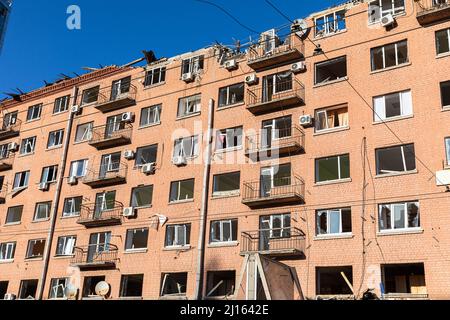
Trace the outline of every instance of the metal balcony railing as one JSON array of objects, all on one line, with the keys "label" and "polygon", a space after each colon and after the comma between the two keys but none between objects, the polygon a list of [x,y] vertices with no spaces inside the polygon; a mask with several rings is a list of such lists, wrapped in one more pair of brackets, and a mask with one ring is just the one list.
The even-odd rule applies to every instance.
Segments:
[{"label": "metal balcony railing", "polygon": [[253,231],[242,232],[241,237],[241,254],[243,255],[251,253],[257,253],[271,255],[299,255],[304,254],[306,239],[305,233],[300,229],[293,227],[288,227],[286,228],[280,228],[264,229]]},{"label": "metal balcony railing", "polygon": [[71,265],[80,267],[81,268],[101,268],[114,267],[118,259],[118,247],[115,245],[107,243],[103,243],[99,244],[94,244],[83,247],[74,247],[74,255],[71,260]]},{"label": "metal balcony railing", "polygon": [[289,107],[296,104],[304,103],[305,99],[305,86],[292,75],[291,79],[277,81],[275,85],[271,84],[269,85],[265,84],[247,89],[247,109],[255,113],[263,112],[286,107]]},{"label": "metal balcony railing", "polygon": [[103,149],[131,143],[131,138],[133,126],[130,124],[122,122],[112,123],[100,126],[94,127],[92,130],[92,136],[89,144],[99,149]]},{"label": "metal balcony railing", "polygon": [[14,123],[5,123],[5,119],[1,119],[0,121],[1,125],[0,132],[0,140],[4,140],[12,137],[17,136],[20,134],[21,123],[22,123],[20,119],[15,119]]},{"label": "metal balcony railing", "polygon": [[13,161],[14,163],[15,153],[13,152],[8,151],[3,154],[0,154],[0,171],[3,171],[12,169]]},{"label": "metal balcony railing", "polygon": [[416,1],[417,5],[417,18],[420,24],[424,25],[445,19],[450,18],[450,0],[420,0]]},{"label": "metal balcony railing", "polygon": [[305,135],[303,130],[297,126],[290,127],[279,129],[262,129],[260,133],[252,135],[246,136],[246,154],[250,154],[268,152],[276,150],[281,154],[300,151],[300,150],[304,149],[305,141]]},{"label": "metal balcony railing", "polygon": [[113,162],[106,164],[102,164],[96,169],[91,169],[97,167],[87,168],[86,175],[82,179],[83,183],[95,188],[96,187],[101,187],[111,185],[124,183],[126,182],[128,167],[126,163],[118,162]]},{"label": "metal balcony railing", "polygon": [[95,227],[121,224],[122,220],[123,210],[124,207],[122,203],[117,201],[106,201],[104,202],[81,205],[80,216],[76,223],[83,225],[87,227]]},{"label": "metal balcony railing", "polygon": [[104,113],[113,111],[133,105],[136,103],[137,88],[133,85],[129,84],[129,89],[124,92],[120,92],[117,90],[112,90],[110,89],[99,92],[97,102],[95,106],[97,109]]},{"label": "metal balcony railing", "polygon": [[[260,181],[244,182],[243,187],[243,195],[242,202],[249,206],[262,206],[264,205],[289,203],[300,202],[304,201],[305,189],[305,184],[303,179],[295,175],[294,176],[275,179],[271,181],[264,182],[262,177]],[[270,186],[266,185],[270,183]]]}]

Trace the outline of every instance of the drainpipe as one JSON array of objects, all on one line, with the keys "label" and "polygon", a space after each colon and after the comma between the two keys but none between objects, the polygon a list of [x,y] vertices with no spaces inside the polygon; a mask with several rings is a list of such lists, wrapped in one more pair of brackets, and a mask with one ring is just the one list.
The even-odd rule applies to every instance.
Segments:
[{"label": "drainpipe", "polygon": [[202,300],[203,292],[204,267],[205,245],[206,221],[208,206],[209,184],[210,178],[211,158],[213,135],[214,100],[210,98],[209,104],[207,140],[207,147],[205,161],[203,180],[202,197],[200,220],[200,224],[198,244],[197,269],[196,274],[195,299],[198,300]]},{"label": "drainpipe", "polygon": [[[58,213],[58,207],[60,199],[62,186],[64,179],[64,175],[66,164],[71,132],[74,118],[74,113],[69,110],[69,117],[67,121],[63,151],[60,164],[58,168],[58,176],[55,193],[52,205],[51,216],[51,223],[46,242],[45,250],[44,255],[44,263],[42,272],[41,276],[41,280],[38,289],[37,300],[42,300],[44,292],[50,259],[52,245]],[[78,92],[78,87],[74,87],[72,95],[73,97],[73,101],[72,105],[76,105],[77,98]]]}]

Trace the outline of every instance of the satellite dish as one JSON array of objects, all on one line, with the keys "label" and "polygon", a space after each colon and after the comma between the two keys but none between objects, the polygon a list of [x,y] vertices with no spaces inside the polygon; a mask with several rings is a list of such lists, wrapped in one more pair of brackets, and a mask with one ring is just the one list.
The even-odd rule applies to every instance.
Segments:
[{"label": "satellite dish", "polygon": [[65,296],[69,299],[74,299],[76,297],[78,292],[78,288],[72,284],[68,284],[65,288],[64,290]]},{"label": "satellite dish", "polygon": [[303,37],[309,30],[308,25],[306,20],[302,19],[296,19],[295,21],[294,19],[294,23],[291,27],[292,32],[295,32],[296,35],[300,37]]},{"label": "satellite dish", "polygon": [[98,296],[102,296],[102,297],[106,296],[109,292],[110,290],[110,286],[107,282],[103,281],[100,281],[95,287],[95,291]]}]

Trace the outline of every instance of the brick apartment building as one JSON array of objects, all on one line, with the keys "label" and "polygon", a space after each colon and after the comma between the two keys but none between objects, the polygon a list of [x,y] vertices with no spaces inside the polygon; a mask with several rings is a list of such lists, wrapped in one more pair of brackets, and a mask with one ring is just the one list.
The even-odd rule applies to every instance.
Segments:
[{"label": "brick apartment building", "polygon": [[205,299],[314,299],[319,297],[360,298],[369,287],[385,299],[413,298],[450,299],[450,199],[448,191],[450,158],[450,59],[450,3],[444,0],[396,1],[352,1],[315,14],[286,28],[263,33],[258,43],[236,50],[215,46],[167,59],[154,60],[149,53],[147,66],[106,67],[1,102],[0,161],[0,297],[63,299],[68,291],[78,299],[95,298],[105,281],[108,285],[103,293],[108,299],[195,299],[197,286]]}]

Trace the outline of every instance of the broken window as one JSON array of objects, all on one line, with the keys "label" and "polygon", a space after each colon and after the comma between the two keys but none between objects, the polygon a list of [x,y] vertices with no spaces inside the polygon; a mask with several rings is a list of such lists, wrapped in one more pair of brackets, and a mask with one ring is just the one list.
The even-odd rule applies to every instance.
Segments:
[{"label": "broken window", "polygon": [[374,71],[400,65],[409,62],[408,56],[407,39],[399,42],[389,44],[371,49],[371,61],[372,71]]},{"label": "broken window", "polygon": [[424,263],[418,263],[416,264],[386,264],[381,266],[384,294],[396,294],[427,295],[427,289],[425,279]]},{"label": "broken window", "polygon": [[3,299],[8,290],[9,281],[0,281],[0,299]]},{"label": "broken window", "polygon": [[261,141],[261,147],[264,149],[269,149],[273,146],[273,142],[276,140],[291,137],[292,135],[292,121],[291,116],[287,116],[274,119],[266,120],[262,122]]},{"label": "broken window", "polygon": [[191,225],[189,224],[181,224],[177,225],[170,225],[166,227],[166,235],[165,246],[168,247],[181,247],[186,246],[190,244],[190,235]]},{"label": "broken window", "polygon": [[32,106],[29,107],[27,112],[27,116],[26,120],[29,121],[35,120],[39,119],[41,115],[42,109],[43,104],[40,104]]},{"label": "broken window", "polygon": [[235,148],[243,146],[242,145],[243,126],[240,126],[239,127],[231,128],[218,131],[217,130],[216,141],[216,149],[219,150],[223,150]]},{"label": "broken window", "polygon": [[144,276],[143,274],[139,274],[137,275],[122,275],[121,279],[120,296],[121,297],[142,297],[143,283]]},{"label": "broken window", "polygon": [[9,157],[10,153],[9,147],[9,143],[4,144],[0,145],[0,160],[7,159]]},{"label": "broken window", "polygon": [[88,141],[92,139],[93,124],[95,123],[91,122],[89,123],[81,124],[77,126],[75,141],[76,143],[81,142]]},{"label": "broken window", "polygon": [[450,52],[450,28],[442,30],[436,31],[435,37],[436,39],[436,51],[438,55]]},{"label": "broken window", "polygon": [[245,89],[244,83],[238,83],[240,84],[236,84],[222,88],[219,89],[219,108],[232,105],[243,102],[244,100],[244,87]]},{"label": "broken window", "polygon": [[383,204],[379,205],[379,225],[380,231],[385,231],[401,229],[418,228],[420,227],[420,217],[419,202],[415,201],[416,202],[395,203],[387,204]]},{"label": "broken window", "polygon": [[45,243],[46,239],[38,239],[36,240],[31,240],[28,242],[28,246],[27,250],[26,259],[38,258],[42,257],[44,253]]},{"label": "broken window", "polygon": [[[353,274],[351,266],[345,266],[341,267],[316,267],[316,295],[349,295],[353,294],[352,290],[349,285],[352,285],[353,281]],[[347,281],[350,283],[348,285]]]},{"label": "broken window", "polygon": [[332,129],[348,127],[349,123],[348,122],[348,106],[337,106],[339,107],[334,107],[323,109],[316,110],[315,115],[316,122],[315,128],[316,132]]},{"label": "broken window", "polygon": [[211,224],[210,239],[210,243],[221,243],[228,242],[237,241],[237,231],[238,219],[231,219],[229,220],[224,220],[212,221]]},{"label": "broken window", "polygon": [[[260,197],[269,197],[277,194],[276,187],[290,186],[292,182],[291,167],[291,163],[281,165],[262,168],[260,172]],[[284,192],[281,188],[278,192]]]},{"label": "broken window", "polygon": [[193,179],[187,179],[189,180],[176,181],[171,183],[170,200],[171,203],[176,202],[188,200],[192,200],[194,197],[194,184],[195,180]]},{"label": "broken window", "polygon": [[388,119],[395,117],[405,116],[409,116],[413,114],[412,98],[410,89],[406,91],[380,96],[373,98],[374,108],[374,121],[380,121]]},{"label": "broken window", "polygon": [[62,112],[67,111],[69,107],[70,95],[68,95],[66,96],[57,98],[54,103],[53,114],[61,113]]},{"label": "broken window", "polygon": [[326,83],[332,81],[343,79],[347,77],[347,71],[346,56],[333,59],[315,64],[315,84],[321,84]]},{"label": "broken window", "polygon": [[162,273],[161,290],[161,294],[160,292],[161,297],[166,296],[186,296],[187,281],[188,273]]},{"label": "broken window", "polygon": [[175,139],[174,150],[174,158],[179,157],[184,157],[191,158],[195,157],[199,155],[199,147],[200,149],[199,140],[199,136],[190,136],[192,137],[180,138],[176,140]]},{"label": "broken window", "polygon": [[83,91],[82,95],[82,99],[81,104],[83,105],[92,103],[97,102],[99,94],[100,86],[95,86],[97,87],[90,88]]},{"label": "broken window", "polygon": [[116,204],[115,200],[116,196],[116,191],[107,191],[109,192],[104,192],[96,194],[95,211],[95,218],[101,218],[103,212],[109,211],[114,209]]},{"label": "broken window", "polygon": [[381,18],[390,14],[395,15],[402,14],[405,10],[405,0],[376,0],[369,2],[369,12],[368,10],[369,18],[369,22],[371,23],[380,22]]},{"label": "broken window", "polygon": [[[8,261],[9,260],[13,260],[15,255],[16,242],[8,242],[4,243],[0,243],[0,262]],[[0,298],[1,300],[1,295]]]},{"label": "broken window", "polygon": [[153,185],[149,185],[151,186],[143,186],[137,187],[132,189],[132,193],[131,206],[135,208],[140,208],[147,207],[151,206],[152,202],[153,190]]},{"label": "broken window", "polygon": [[66,298],[65,293],[65,289],[68,283],[69,278],[53,278],[55,279],[51,279],[50,286],[49,299],[62,299]]},{"label": "broken window", "polygon": [[6,220],[5,224],[9,224],[20,223],[22,215],[23,210],[23,206],[14,206],[16,207],[12,207],[8,208],[7,213]]},{"label": "broken window", "polygon": [[186,59],[185,58],[182,62],[181,73],[182,77],[184,74],[191,73],[197,73],[202,70],[203,70],[204,66],[204,56],[202,55],[200,56],[193,57]]},{"label": "broken window", "polygon": [[120,171],[121,167],[120,158],[121,160],[121,152],[115,152],[117,153],[107,154],[102,156],[101,162],[99,170],[99,179],[103,179],[107,178],[108,174],[112,172],[114,172],[118,173]]},{"label": "broken window", "polygon": [[51,183],[56,181],[57,177],[58,170],[58,166],[56,165],[52,166],[51,166],[43,168],[40,182],[43,183]]},{"label": "broken window", "polygon": [[125,129],[126,123],[125,121],[122,121],[122,114],[118,114],[118,115],[111,116],[107,118],[106,124],[105,135],[106,140],[108,138],[113,138],[115,133],[121,130]]},{"label": "broken window", "polygon": [[[275,214],[267,216],[260,216],[259,227],[260,229],[259,234],[260,239],[259,241],[260,251],[266,251],[271,249],[271,240],[275,239],[290,238],[291,236],[291,217],[290,213],[285,213],[281,214]],[[281,244],[274,242],[273,245],[278,246]]]},{"label": "broken window", "polygon": [[52,148],[54,147],[61,146],[63,142],[64,132],[63,128],[59,130],[55,131],[49,133],[48,141],[47,144],[47,148]]},{"label": "broken window", "polygon": [[131,84],[131,76],[129,76],[112,82],[111,95],[111,101],[112,101],[123,98],[124,94],[126,94],[130,92]]},{"label": "broken window", "polygon": [[96,285],[100,282],[105,281],[105,276],[93,276],[89,277],[85,277],[84,279],[82,296],[85,297],[93,297],[97,296],[95,289]]},{"label": "broken window", "polygon": [[83,198],[84,197],[73,197],[69,198],[66,198],[64,202],[63,215],[63,217],[72,217],[77,216],[80,214],[81,210],[81,206]]},{"label": "broken window", "polygon": [[379,175],[406,172],[416,170],[415,153],[414,144],[405,145],[378,149],[377,148],[376,152],[377,175]]},{"label": "broken window", "polygon": [[88,162],[87,158],[82,160],[71,161],[70,172],[70,177],[78,177],[76,178],[84,177],[86,174]]},{"label": "broken window", "polygon": [[140,127],[150,126],[152,125],[159,124],[161,121],[161,115],[162,105],[160,104],[158,105],[152,106],[145,108],[141,109]]},{"label": "broken window", "polygon": [[341,10],[334,12],[330,13],[323,16],[317,17],[315,19],[315,37],[319,37],[329,35],[346,29],[345,14],[346,10]]},{"label": "broken window", "polygon": [[350,178],[350,169],[349,154],[343,155],[316,159],[316,183],[319,182],[332,181],[337,180],[346,179]]},{"label": "broken window", "polygon": [[22,172],[19,172],[15,174],[13,189],[16,190],[24,188],[28,186],[30,171],[26,171]]},{"label": "broken window", "polygon": [[157,157],[157,153],[158,145],[156,144],[154,145],[137,148],[136,153],[135,162],[135,166],[140,167],[146,164],[155,163],[156,163]]},{"label": "broken window", "polygon": [[59,256],[70,256],[74,254],[74,250],[76,242],[76,236],[62,236],[58,238],[57,245],[56,255]]},{"label": "broken window", "polygon": [[199,94],[195,95],[179,99],[177,118],[188,116],[194,114],[199,113],[201,109],[201,96],[202,95]]},{"label": "broken window", "polygon": [[145,76],[144,85],[145,87],[154,85],[165,82],[166,74],[166,67],[160,67],[152,69],[146,71]]},{"label": "broken window", "polygon": [[2,129],[2,131],[6,130],[9,130],[11,126],[15,125],[17,121],[18,113],[18,111],[13,111],[15,112],[5,113],[5,114],[3,118],[1,131]]},{"label": "broken window", "polygon": [[293,88],[293,75],[291,71],[283,72],[263,77],[263,93],[262,102],[268,102],[273,100],[277,98],[277,94],[294,89]]},{"label": "broken window", "polygon": [[234,172],[230,173],[216,175],[213,178],[213,196],[223,196],[235,194],[239,194],[240,186],[240,172]]},{"label": "broken window", "polygon": [[34,221],[45,220],[49,218],[50,216],[51,202],[52,201],[48,202],[37,203],[35,209]]},{"label": "broken window", "polygon": [[221,297],[230,296],[234,294],[235,287],[236,273],[235,271],[212,271],[207,273],[207,284],[206,297]]},{"label": "broken window", "polygon": [[36,293],[38,285],[38,280],[36,279],[32,279],[34,280],[22,280],[20,284],[19,295],[18,299],[35,299],[36,297]]},{"label": "broken window", "polygon": [[440,86],[441,95],[442,105],[443,108],[450,108],[450,81],[446,81],[441,83]]},{"label": "broken window", "polygon": [[139,229],[135,229],[127,230],[126,242],[125,249],[128,251],[147,249],[148,237],[149,229],[147,228],[143,228]]},{"label": "broken window", "polygon": [[344,208],[342,209],[337,209],[321,210],[317,211],[316,216],[316,235],[323,235],[344,234],[352,232],[351,209],[349,208]]},{"label": "broken window", "polygon": [[21,155],[30,154],[34,152],[35,148],[36,140],[36,136],[28,138],[26,138],[21,141],[20,152]]}]

